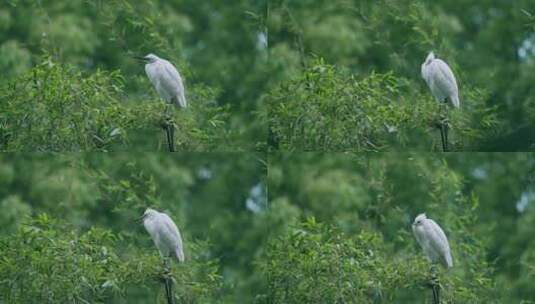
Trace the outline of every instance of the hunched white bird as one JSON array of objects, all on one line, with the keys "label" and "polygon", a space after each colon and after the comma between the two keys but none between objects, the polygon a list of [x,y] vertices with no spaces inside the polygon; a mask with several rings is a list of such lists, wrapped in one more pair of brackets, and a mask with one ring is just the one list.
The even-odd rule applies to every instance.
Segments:
[{"label": "hunched white bird", "polygon": [[160,97],[168,102],[180,107],[185,108],[187,104],[183,82],[181,77],[178,71],[170,62],[151,53],[143,57],[135,57],[146,62],[145,69],[147,75]]},{"label": "hunched white bird", "polygon": [[425,212],[416,217],[412,226],[413,234],[429,260],[433,263],[439,263],[447,268],[451,268],[453,264],[450,247],[446,235],[438,224],[434,221],[426,217]]},{"label": "hunched white bird", "polygon": [[184,262],[185,259],[183,251],[182,239],[179,230],[171,218],[166,214],[150,208],[147,208],[143,215],[143,225],[150,235],[159,251],[161,256],[165,258],[168,257],[176,258],[180,262]]},{"label": "hunched white bird", "polygon": [[450,102],[453,107],[458,108],[460,107],[460,103],[458,93],[458,86],[454,75],[447,63],[440,59],[436,58],[433,52],[430,52],[425,61],[421,66],[421,74],[423,79],[425,80],[433,95],[439,102]]}]

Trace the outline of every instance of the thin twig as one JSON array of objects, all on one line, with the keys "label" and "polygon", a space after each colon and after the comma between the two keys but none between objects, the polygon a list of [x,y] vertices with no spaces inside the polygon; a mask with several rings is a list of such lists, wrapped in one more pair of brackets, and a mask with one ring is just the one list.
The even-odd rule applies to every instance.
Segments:
[{"label": "thin twig", "polygon": [[167,303],[170,304],[174,304],[174,299],[172,289],[172,282],[169,277],[166,277],[165,280],[165,284]]},{"label": "thin twig", "polygon": [[165,273],[164,280],[166,294],[167,302],[169,304],[174,304],[174,298],[172,290],[172,283],[170,267],[168,265],[168,260],[164,258],[164,269]]},{"label": "thin twig", "polygon": [[173,126],[172,122],[168,121],[166,121],[165,124],[165,129],[167,138],[168,146],[170,152],[175,152],[174,145],[174,133]]},{"label": "thin twig", "polygon": [[433,299],[433,304],[438,304],[440,303],[439,292],[439,286],[433,283],[432,285]]},{"label": "thin twig", "polygon": [[444,122],[444,135],[446,147],[446,151],[445,152],[449,151],[448,144],[448,130],[449,124],[448,126],[449,121],[445,121],[447,122]]},{"label": "thin twig", "polygon": [[439,280],[437,275],[436,270],[433,266],[431,269],[431,286],[433,297],[433,304],[440,304],[440,297],[439,293],[440,289],[440,285]]},{"label": "thin twig", "polygon": [[174,122],[170,113],[169,114],[170,109],[171,111],[173,110],[169,108],[173,106],[166,104],[164,109],[163,118],[164,119],[163,126],[164,130],[165,128],[167,140],[169,152],[175,152],[174,135]]},{"label": "thin twig", "polygon": [[444,123],[445,122],[440,122],[440,129],[442,145],[443,152],[447,152],[447,144],[446,127]]},{"label": "thin twig", "polygon": [[447,103],[441,103],[439,107],[439,113],[440,111],[439,117],[439,121],[441,136],[443,152],[448,152],[448,137],[447,132],[449,120],[448,119],[448,107]]}]

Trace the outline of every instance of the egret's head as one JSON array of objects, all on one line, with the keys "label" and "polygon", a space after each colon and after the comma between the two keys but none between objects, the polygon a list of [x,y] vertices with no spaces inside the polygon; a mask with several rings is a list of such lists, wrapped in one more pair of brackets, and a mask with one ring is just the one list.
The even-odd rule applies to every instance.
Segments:
[{"label": "egret's head", "polygon": [[156,61],[160,58],[159,57],[152,53],[151,53],[147,55],[143,58],[148,62],[151,63]]},{"label": "egret's head", "polygon": [[135,223],[141,223],[147,218],[151,216],[157,212],[156,210],[149,208],[147,208],[142,216],[139,217],[135,219],[134,220]]},{"label": "egret's head", "polygon": [[159,57],[152,53],[149,54],[145,56],[137,56],[133,57],[144,62],[148,63],[152,63],[158,60],[159,58]]},{"label": "egret's head", "polygon": [[435,59],[435,56],[433,52],[431,51],[426,58],[425,64],[429,64],[431,61]]},{"label": "egret's head", "polygon": [[423,220],[427,219],[426,215],[427,214],[423,213],[419,215],[415,218],[413,225],[416,226],[422,225],[423,221]]},{"label": "egret's head", "polygon": [[151,208],[147,208],[144,213],[143,216],[143,218],[151,217],[152,216],[158,213],[157,212],[157,211]]}]

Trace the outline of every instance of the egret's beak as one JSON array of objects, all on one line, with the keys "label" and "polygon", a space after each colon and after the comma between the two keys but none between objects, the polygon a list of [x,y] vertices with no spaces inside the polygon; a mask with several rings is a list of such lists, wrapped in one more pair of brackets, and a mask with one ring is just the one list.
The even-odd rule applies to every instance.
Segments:
[{"label": "egret's beak", "polygon": [[141,56],[132,56],[133,58],[141,61],[146,62],[147,60],[145,57]]},{"label": "egret's beak", "polygon": [[143,215],[139,217],[135,219],[134,218],[134,223],[139,224],[141,224],[143,222],[144,216],[145,215]]}]

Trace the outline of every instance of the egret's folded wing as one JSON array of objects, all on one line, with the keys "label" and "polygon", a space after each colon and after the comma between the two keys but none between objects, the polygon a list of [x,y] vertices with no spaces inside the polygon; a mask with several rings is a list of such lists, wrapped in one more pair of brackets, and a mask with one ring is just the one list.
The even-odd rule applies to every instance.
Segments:
[{"label": "egret's folded wing", "polygon": [[166,60],[162,60],[164,68],[166,81],[165,85],[167,89],[171,92],[173,92],[172,96],[176,96],[178,102],[180,106],[184,107],[186,106],[185,91],[182,79],[178,71],[170,62]]},{"label": "egret's folded wing", "polygon": [[179,250],[179,252],[183,260],[183,250],[182,239],[179,231],[177,227],[170,217],[166,214],[162,212],[162,218],[164,218],[164,229],[167,240],[171,243],[175,245],[175,248]]},{"label": "egret's folded wing", "polygon": [[162,62],[166,72],[168,73],[170,77],[174,79],[175,81],[182,82],[182,79],[176,68],[168,61],[162,59]]},{"label": "egret's folded wing", "polygon": [[448,94],[452,94],[457,95],[458,91],[457,83],[454,75],[452,71],[448,65],[443,61],[437,58],[436,63],[439,73],[437,75],[441,80],[436,84],[441,86],[443,91],[448,92]]},{"label": "egret's folded wing", "polygon": [[164,61],[164,69],[166,78],[170,79],[173,83],[177,85],[176,89],[183,90],[183,86],[182,79],[176,68],[169,62],[168,61]]},{"label": "egret's folded wing", "polygon": [[430,219],[429,221],[429,225],[431,229],[432,236],[430,244],[436,251],[440,253],[441,260],[442,258],[447,266],[451,266],[452,263],[451,258],[451,254],[450,250],[449,243],[445,234],[439,225],[434,221]]}]

